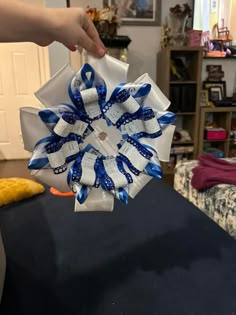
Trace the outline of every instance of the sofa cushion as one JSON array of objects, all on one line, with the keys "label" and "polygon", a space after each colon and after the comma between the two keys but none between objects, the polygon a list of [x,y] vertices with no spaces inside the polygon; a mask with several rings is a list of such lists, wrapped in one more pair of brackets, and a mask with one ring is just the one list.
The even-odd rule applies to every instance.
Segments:
[{"label": "sofa cushion", "polygon": [[17,178],[1,178],[0,181],[0,206],[2,206],[25,199],[44,192],[45,188],[40,184],[35,181],[28,179],[23,178],[19,178],[15,177]]}]

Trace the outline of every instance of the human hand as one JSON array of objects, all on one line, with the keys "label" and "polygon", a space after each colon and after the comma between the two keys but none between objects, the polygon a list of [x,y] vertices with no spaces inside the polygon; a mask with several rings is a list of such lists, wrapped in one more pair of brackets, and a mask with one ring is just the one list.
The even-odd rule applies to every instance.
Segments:
[{"label": "human hand", "polygon": [[98,33],[93,23],[89,17],[83,9],[79,8],[59,8],[57,9],[46,9],[50,20],[51,27],[49,27],[47,36],[40,38],[36,43],[42,46],[48,46],[52,41],[57,41],[63,44],[68,48],[73,51],[75,51],[77,45],[83,48],[93,55],[97,57],[102,57],[105,53],[107,51],[99,37]]}]

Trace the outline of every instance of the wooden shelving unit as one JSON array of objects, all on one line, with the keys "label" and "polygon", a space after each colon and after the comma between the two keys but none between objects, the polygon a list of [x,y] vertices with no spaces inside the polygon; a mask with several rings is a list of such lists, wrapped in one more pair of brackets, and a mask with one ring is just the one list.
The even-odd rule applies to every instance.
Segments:
[{"label": "wooden shelving unit", "polygon": [[[203,55],[201,47],[191,47],[186,46],[182,47],[168,47],[161,50],[157,55],[157,84],[165,95],[170,99],[171,103],[169,110],[176,113],[176,131],[183,129],[189,133],[191,140],[183,142],[174,140],[172,144],[173,149],[171,156],[170,163],[163,163],[163,168],[164,174],[173,174],[175,163],[180,159],[193,159],[196,157],[198,150],[198,131],[200,111],[199,110],[199,100],[201,88],[202,54]],[[183,63],[185,72],[184,75],[173,77],[173,65],[178,63]],[[192,152],[181,153],[177,154],[173,152],[176,148],[182,149],[179,147],[186,147],[186,152],[192,147]]]},{"label": "wooden shelving unit", "polygon": [[[201,111],[200,116],[199,135],[198,150],[198,154],[201,154],[205,152],[208,152],[210,148],[222,151],[224,157],[236,157],[236,137],[233,136],[232,131],[235,130],[235,126],[232,125],[233,118],[236,119],[236,108],[232,106],[233,107],[215,107],[202,107],[200,111]],[[222,140],[209,140],[205,139],[205,130],[206,122],[210,119],[216,123],[217,127],[225,129],[227,135],[226,139]]]}]

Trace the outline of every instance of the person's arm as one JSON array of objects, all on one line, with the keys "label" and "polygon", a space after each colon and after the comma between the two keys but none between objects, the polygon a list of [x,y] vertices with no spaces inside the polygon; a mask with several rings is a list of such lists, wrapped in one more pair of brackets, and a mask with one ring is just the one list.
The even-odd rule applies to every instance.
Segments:
[{"label": "person's arm", "polygon": [[42,46],[46,46],[55,41],[60,42],[72,50],[76,49],[75,45],[79,45],[95,56],[102,57],[105,53],[105,49],[93,24],[83,9],[79,8],[42,8],[28,5],[16,0],[0,0],[0,42],[22,42],[27,41],[35,43]]}]

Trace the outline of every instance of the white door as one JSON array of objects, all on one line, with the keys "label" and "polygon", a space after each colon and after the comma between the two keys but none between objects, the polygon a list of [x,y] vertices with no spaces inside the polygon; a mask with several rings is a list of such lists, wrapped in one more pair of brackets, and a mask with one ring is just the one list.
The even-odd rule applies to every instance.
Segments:
[{"label": "white door", "polygon": [[[40,88],[50,77],[49,70],[49,66],[48,49],[39,47],[37,45],[30,43],[8,43],[6,44],[0,44],[0,160],[9,159],[20,159],[27,158],[31,155],[25,151],[24,152],[21,134],[19,116],[19,108],[25,106],[41,107],[33,93]],[[23,2],[43,7],[45,6],[45,0],[20,0]]]},{"label": "white door", "polygon": [[49,72],[44,70],[49,68],[44,66],[46,65],[48,57],[43,48],[31,43],[10,43],[5,44],[0,44],[0,160],[9,159],[19,159],[28,158],[30,154],[23,150],[22,138],[20,129],[19,112],[19,107],[30,106],[40,108],[41,106],[39,102],[34,95],[34,92],[38,90],[45,82],[49,77]]}]

